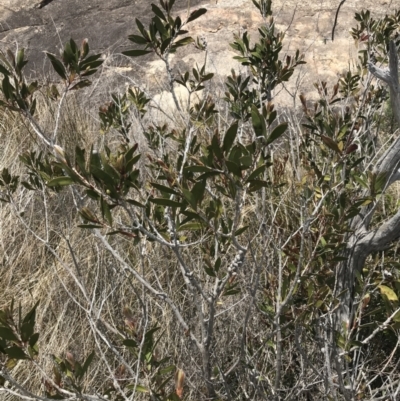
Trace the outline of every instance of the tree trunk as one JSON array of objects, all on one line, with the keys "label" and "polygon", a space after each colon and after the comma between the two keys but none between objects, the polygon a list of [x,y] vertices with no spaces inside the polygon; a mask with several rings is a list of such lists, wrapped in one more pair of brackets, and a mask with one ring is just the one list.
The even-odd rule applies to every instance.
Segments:
[{"label": "tree trunk", "polygon": [[[376,208],[376,201],[361,210],[358,216],[354,218],[351,224],[352,233],[349,237],[344,255],[347,259],[340,263],[337,270],[335,294],[339,300],[340,304],[334,317],[334,328],[340,332],[345,328],[350,328],[354,317],[353,296],[356,274],[362,272],[367,256],[374,252],[385,250],[392,242],[400,237],[400,210],[390,219],[375,229],[370,230],[369,226]],[[399,66],[396,46],[393,39],[390,43],[389,58],[389,69],[381,69],[370,63],[369,70],[374,76],[383,81],[389,86],[392,109],[396,120],[400,127],[400,90],[398,70]],[[378,161],[373,169],[372,174],[383,178],[385,183],[384,190],[400,178],[400,136],[394,142]]]}]

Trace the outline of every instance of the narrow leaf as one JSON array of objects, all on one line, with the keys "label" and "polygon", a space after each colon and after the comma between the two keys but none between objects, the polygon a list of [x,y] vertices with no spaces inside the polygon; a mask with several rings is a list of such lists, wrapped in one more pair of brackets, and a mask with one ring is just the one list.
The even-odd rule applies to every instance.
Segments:
[{"label": "narrow leaf", "polygon": [[137,342],[135,340],[131,339],[126,339],[124,340],[123,341],[123,345],[125,345],[127,347],[132,347],[136,348],[137,346]]},{"label": "narrow leaf", "polygon": [[269,144],[271,143],[283,135],[283,134],[286,130],[288,126],[287,122],[280,124],[276,127],[275,128],[269,136],[267,140],[267,144]]},{"label": "narrow leaf", "polygon": [[262,137],[266,138],[267,132],[265,121],[264,117],[260,114],[256,106],[257,105],[252,104],[251,109],[252,123],[255,133],[257,137]]},{"label": "narrow leaf", "polygon": [[94,351],[92,351],[90,355],[87,358],[82,367],[82,375],[84,375],[87,371],[87,370],[91,363],[95,355]]},{"label": "narrow leaf", "polygon": [[138,35],[130,35],[129,37],[128,35],[128,39],[134,43],[141,45],[145,45],[149,42],[143,37]]},{"label": "narrow leaf", "polygon": [[123,51],[122,54],[123,54],[130,57],[135,57],[142,56],[147,54],[152,53],[152,51],[144,50],[129,50],[127,51]]},{"label": "narrow leaf", "polygon": [[169,187],[155,183],[150,183],[153,187],[159,190],[159,191],[171,194],[178,195],[178,193],[174,190]]},{"label": "narrow leaf", "polygon": [[201,9],[194,10],[190,15],[187,21],[188,22],[194,21],[195,20],[207,12],[207,9],[203,8],[199,8]]},{"label": "narrow leaf", "polygon": [[101,211],[103,219],[107,220],[107,221],[111,227],[112,225],[112,217],[109,205],[108,204],[104,199],[102,196],[100,200]]},{"label": "narrow leaf", "polygon": [[45,53],[50,60],[51,63],[54,69],[57,73],[62,79],[67,80],[67,77],[65,68],[61,61],[57,59],[55,55],[51,54],[52,53],[45,52]]},{"label": "narrow leaf", "polygon": [[28,359],[28,357],[22,349],[16,346],[14,346],[6,349],[5,348],[5,353],[11,358],[19,360]]},{"label": "narrow leaf", "polygon": [[18,339],[11,329],[7,327],[1,327],[0,325],[0,338],[10,341],[18,341]]},{"label": "narrow leaf", "polygon": [[234,122],[226,132],[223,142],[223,148],[224,152],[228,152],[231,148],[233,144],[237,134],[238,128],[238,121]]},{"label": "narrow leaf", "polygon": [[36,333],[32,335],[29,340],[29,345],[32,347],[34,347],[36,344],[39,338],[39,333]]},{"label": "narrow leaf", "polygon": [[335,152],[340,154],[341,152],[339,148],[337,143],[332,139],[329,137],[322,135],[321,134],[321,138],[323,142],[326,146],[332,150],[336,151]]},{"label": "narrow leaf", "polygon": [[8,75],[6,76],[10,75],[10,73],[1,63],[0,66],[0,74],[1,72],[4,76]]},{"label": "narrow leaf", "polygon": [[267,164],[263,164],[263,165],[259,167],[251,173],[247,180],[247,182],[248,182],[255,179],[261,174],[264,172],[267,166]]},{"label": "narrow leaf", "polygon": [[200,223],[198,222],[190,222],[179,226],[178,231],[185,231],[183,230],[192,231],[196,231],[201,229],[205,227]]},{"label": "narrow leaf", "polygon": [[76,226],[80,228],[93,229],[98,229],[103,228],[103,227],[99,225],[89,224],[83,224]]},{"label": "narrow leaf", "polygon": [[157,5],[153,4],[150,6],[152,6],[152,10],[158,17],[167,22],[166,18],[161,10]]},{"label": "narrow leaf", "polygon": [[63,177],[57,177],[47,182],[47,186],[49,187],[60,186],[66,186],[71,184],[74,182],[72,178],[70,177],[65,176]]},{"label": "narrow leaf", "polygon": [[227,167],[230,172],[239,177],[241,177],[241,170],[239,165],[229,160],[226,160],[225,162]]}]

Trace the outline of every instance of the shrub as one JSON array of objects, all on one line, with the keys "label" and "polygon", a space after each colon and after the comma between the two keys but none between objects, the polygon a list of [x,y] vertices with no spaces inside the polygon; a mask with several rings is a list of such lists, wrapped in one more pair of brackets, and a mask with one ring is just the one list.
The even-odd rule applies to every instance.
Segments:
[{"label": "shrub", "polygon": [[[185,21],[172,13],[173,0],[160,0],[160,6],[152,4],[153,17],[147,29],[136,19],[138,32],[128,37],[137,47],[123,53],[130,58],[153,53],[163,61],[177,112],[175,124],[152,123],[147,117],[152,101],[139,86],[111,95],[111,100],[98,109],[102,142],[77,132],[84,127],[79,117],[72,126],[62,115],[63,108],[74,105],[70,93],[90,85],[90,80],[102,63],[101,55],[92,55],[86,38],[79,47],[74,40],[68,41],[60,57],[46,53],[62,84],[45,88],[26,80],[23,71],[27,62],[23,50],[0,52],[3,129],[25,132],[37,138],[19,152],[22,169],[14,165],[3,168],[0,179],[3,221],[3,266],[9,286],[4,285],[5,302],[0,314],[0,391],[12,399],[153,400],[207,399],[219,400],[266,399],[375,399],[398,394],[398,319],[397,205],[387,188],[397,180],[397,140],[389,144],[375,131],[381,121],[379,114],[389,95],[379,81],[373,82],[367,68],[390,87],[392,104],[396,107],[395,64],[397,53],[400,12],[376,21],[365,11],[355,15],[359,25],[350,32],[362,45],[357,70],[346,73],[334,85],[322,82],[316,85],[319,97],[315,103],[300,95],[301,110],[276,110],[273,91],[291,79],[298,65],[305,63],[299,51],[282,59],[284,35],[276,29],[269,0],[252,0],[265,20],[253,45],[247,32],[235,36],[231,46],[237,53],[238,62],[250,68],[248,76],[234,72],[226,78],[224,98],[215,98],[210,90],[213,74],[207,72],[207,45],[187,35],[186,24],[206,14],[206,8],[194,10]],[[174,78],[168,55],[189,43],[205,53],[204,64]],[[46,131],[38,102],[44,96],[54,118],[53,129]],[[17,151],[14,137],[9,137],[2,151],[5,162]],[[371,48],[379,62],[385,63],[389,51],[390,75],[371,63]],[[189,92],[186,105],[179,104],[175,91],[178,84]],[[225,108],[230,112],[226,120],[220,111]]]}]

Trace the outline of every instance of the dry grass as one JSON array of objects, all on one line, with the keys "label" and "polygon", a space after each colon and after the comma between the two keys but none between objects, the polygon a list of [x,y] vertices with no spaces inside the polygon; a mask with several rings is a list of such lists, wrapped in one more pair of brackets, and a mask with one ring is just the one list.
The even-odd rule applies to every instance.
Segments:
[{"label": "dry grass", "polygon": [[[54,365],[51,355],[64,356],[70,351],[79,361],[83,359],[95,348],[97,355],[83,386],[88,394],[110,385],[123,357],[135,369],[137,360],[122,347],[118,333],[127,333],[124,308],[129,308],[133,317],[133,326],[139,340],[149,328],[159,326],[161,339],[155,352],[158,360],[169,357],[171,363],[185,371],[185,400],[204,400],[205,388],[199,350],[180,326],[172,310],[157,298],[150,296],[145,289],[104,246],[96,236],[76,226],[81,222],[76,205],[76,194],[69,189],[56,193],[46,190],[32,192],[22,188],[15,195],[13,205],[0,203],[0,252],[2,256],[0,286],[0,310],[14,298],[26,310],[39,300],[36,329],[40,332],[38,365],[50,376]],[[297,263],[304,270],[295,299],[281,314],[282,399],[294,400],[321,399],[325,397],[321,377],[327,378],[321,311],[314,306],[308,293],[324,286],[326,267],[317,259],[311,263],[319,238],[299,236],[305,216],[318,204],[318,198],[305,205],[301,181],[312,182],[300,160],[300,121],[293,115],[285,114],[290,121],[290,134],[273,150],[274,165],[265,176],[274,184],[272,190],[258,192],[246,199],[241,216],[241,224],[250,226],[240,239],[249,245],[249,256],[235,279],[240,291],[237,295],[218,299],[212,352],[214,378],[221,392],[238,401],[253,391],[253,400],[263,400],[273,386],[273,377],[277,362],[277,337],[274,313],[280,285],[290,286]],[[124,260],[153,286],[169,294],[196,337],[202,337],[198,311],[207,307],[198,304],[187,288],[174,253],[155,242],[140,241],[136,244],[126,237],[114,236],[108,241]],[[69,153],[73,153],[76,144],[89,150],[92,145],[101,150],[106,145],[116,149],[120,139],[112,133],[105,135],[99,134],[99,124],[78,107],[76,99],[70,97],[62,111],[58,136],[60,145]],[[43,150],[24,121],[8,113],[0,115],[0,168],[9,167],[13,174],[25,175],[25,170],[17,158],[22,152]],[[215,280],[204,272],[207,261],[201,246],[212,246],[204,239],[204,243],[186,249],[181,253],[206,291],[211,292]],[[20,363],[12,372],[29,390],[40,393],[43,389],[43,375],[31,364]],[[47,133],[54,129],[55,105],[45,101],[39,110],[38,121]],[[233,251],[231,244],[221,251],[222,265],[229,265]],[[164,150],[174,157],[175,143],[166,142]],[[144,142],[138,123],[132,139]],[[223,114],[215,124],[224,128],[229,118]],[[212,129],[204,128],[201,133],[205,141],[212,136]],[[123,212],[116,211],[114,219],[124,221],[126,217]],[[18,400],[12,395],[1,395],[5,401]],[[150,174],[142,161],[142,177]],[[303,240],[305,248],[300,256],[298,247]],[[168,391],[174,389],[172,380],[167,386]],[[229,370],[240,358],[237,369]],[[226,377],[221,377],[220,370],[228,372]],[[303,387],[304,391],[298,394],[295,389]],[[150,377],[140,376],[144,383]],[[315,233],[320,223],[315,220]],[[145,394],[137,399],[149,399]],[[143,146],[143,153],[151,152]]]}]

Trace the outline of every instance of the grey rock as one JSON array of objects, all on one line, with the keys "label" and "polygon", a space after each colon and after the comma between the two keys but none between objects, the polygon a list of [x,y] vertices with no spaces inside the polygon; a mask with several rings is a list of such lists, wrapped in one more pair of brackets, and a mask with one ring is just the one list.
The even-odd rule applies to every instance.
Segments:
[{"label": "grey rock", "polygon": [[[16,44],[27,49],[27,55],[30,62],[28,66],[32,74],[47,72],[49,64],[45,61],[44,50],[54,53],[71,38],[78,42],[88,37],[91,50],[96,53],[118,53],[132,46],[126,38],[136,30],[135,18],[139,18],[143,23],[148,23],[150,18],[150,1],[144,0],[92,0],[88,1],[70,0],[21,0],[5,1],[0,0],[0,47],[5,48],[15,48]],[[187,0],[176,0],[174,8],[175,12],[184,11],[188,4]],[[206,2],[199,0],[190,0],[191,8]]]}]

